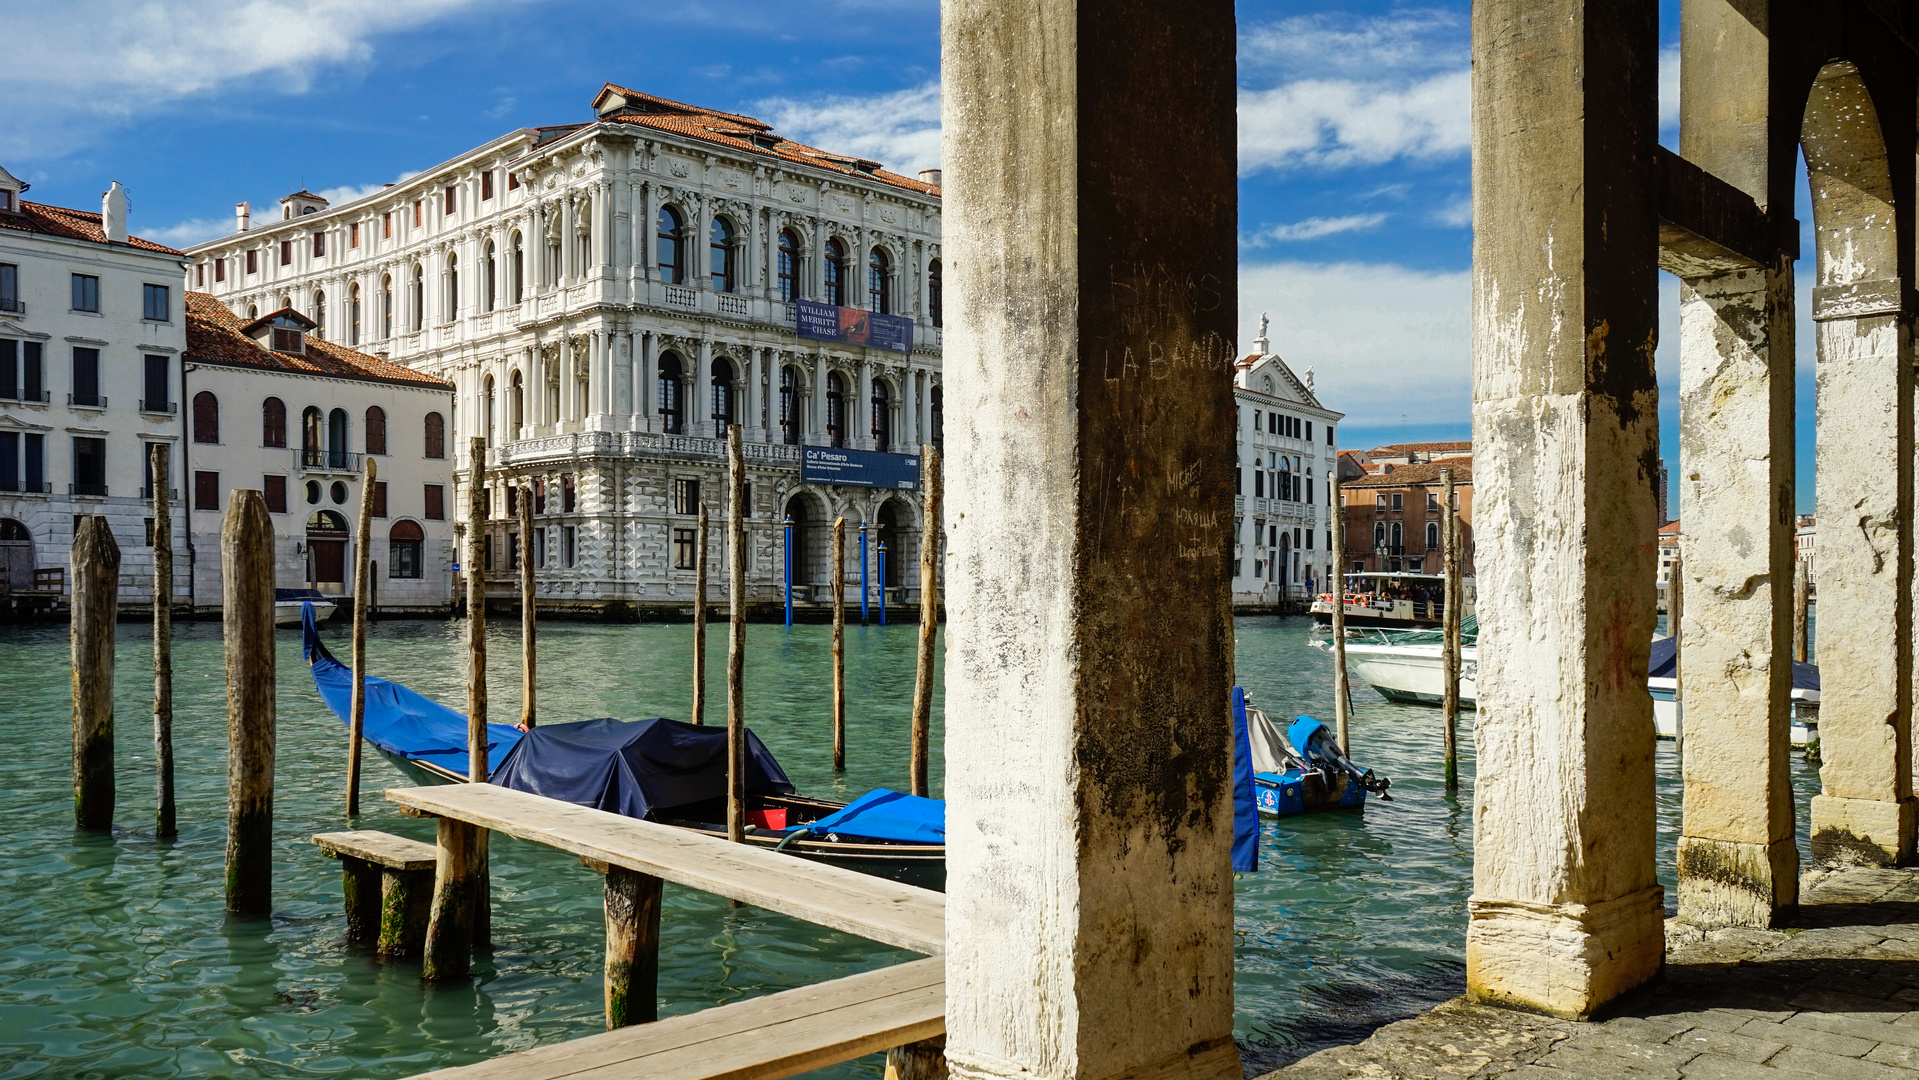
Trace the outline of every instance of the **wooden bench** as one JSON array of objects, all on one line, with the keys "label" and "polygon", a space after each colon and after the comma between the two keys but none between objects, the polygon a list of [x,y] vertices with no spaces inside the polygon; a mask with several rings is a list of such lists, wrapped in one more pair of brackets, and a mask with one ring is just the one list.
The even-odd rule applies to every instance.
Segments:
[{"label": "wooden bench", "polygon": [[439,1080],[773,1080],[945,1034],[943,959],[931,958],[729,1004],[636,1027],[629,1027],[422,1075]]},{"label": "wooden bench", "polygon": [[420,957],[425,941],[438,857],[436,846],[379,831],[348,831],[316,834],[312,840],[326,854],[340,859],[349,945],[373,945],[382,960]]}]

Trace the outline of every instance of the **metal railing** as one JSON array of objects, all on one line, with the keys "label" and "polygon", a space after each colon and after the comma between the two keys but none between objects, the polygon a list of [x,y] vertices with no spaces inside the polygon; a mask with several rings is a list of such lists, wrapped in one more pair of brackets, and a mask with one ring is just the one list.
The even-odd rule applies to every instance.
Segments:
[{"label": "metal railing", "polygon": [[0,297],[0,311],[24,315],[26,311],[26,307],[23,301],[13,297]]},{"label": "metal railing", "polygon": [[69,495],[75,496],[102,497],[107,497],[109,493],[107,484],[70,483],[69,488]]},{"label": "metal railing", "polygon": [[173,414],[177,412],[178,404],[170,401],[155,403],[151,403],[144,399],[140,400],[140,411],[145,413],[160,414]]},{"label": "metal railing", "polygon": [[109,404],[106,396],[97,394],[89,395],[70,393],[66,396],[68,406],[99,408],[106,408]]},{"label": "metal railing", "polygon": [[294,451],[297,468],[303,471],[314,471],[360,473],[363,454],[339,450],[302,448]]},{"label": "metal railing", "polygon": [[13,494],[51,494],[51,484],[44,481],[18,481],[7,479],[0,479],[0,493]]}]

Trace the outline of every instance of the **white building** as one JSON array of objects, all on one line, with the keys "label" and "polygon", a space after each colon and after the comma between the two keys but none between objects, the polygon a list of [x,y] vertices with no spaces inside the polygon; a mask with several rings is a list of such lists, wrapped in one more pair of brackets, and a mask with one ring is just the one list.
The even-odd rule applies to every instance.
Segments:
[{"label": "white building", "polygon": [[233,489],[261,490],[275,528],[276,587],[341,595],[352,591],[365,462],[376,462],[369,556],[372,593],[380,611],[445,612],[452,604],[453,531],[448,512],[452,475],[447,432],[453,386],[414,370],[313,337],[314,323],[289,309],[244,322],[209,294],[189,293],[183,395],[188,403],[187,487],[193,554],[187,580],[196,610],[217,610],[221,601],[220,532]]},{"label": "white building", "polygon": [[[781,518],[795,519],[797,582],[824,585],[831,520],[871,524],[889,545],[889,580],[915,599],[919,495],[909,489],[801,483],[803,446],[896,454],[940,438],[940,215],[937,172],[912,180],[867,161],[792,143],[752,118],[703,109],[606,84],[595,97],[588,122],[514,131],[385,190],[337,207],[304,191],[283,200],[279,219],[256,225],[242,203],[237,234],[193,248],[189,279],[246,319],[289,306],[310,316],[326,337],[454,382],[454,463],[463,484],[468,438],[485,438],[496,542],[507,540],[502,481],[561,493],[535,499],[551,542],[536,586],[547,603],[628,611],[683,604],[692,595],[693,517],[702,500],[717,514],[710,562],[723,568],[718,539],[726,422],[742,424],[751,486],[749,595],[760,602],[779,598]],[[911,335],[903,350],[799,336],[795,320],[800,301],[824,302],[828,325]],[[914,467],[903,457],[859,460],[896,471]],[[714,596],[723,596],[724,569],[712,574]]]},{"label": "white building", "polygon": [[1337,560],[1332,550],[1330,491],[1327,481],[1337,467],[1336,425],[1345,415],[1325,408],[1314,394],[1310,369],[1302,379],[1278,355],[1270,352],[1264,315],[1254,352],[1237,362],[1234,380],[1237,405],[1237,468],[1233,553],[1233,595],[1236,606],[1255,607],[1308,599],[1332,577]]},{"label": "white building", "polygon": [[[174,250],[128,235],[128,197],[116,182],[104,196],[99,214],[22,201],[27,186],[0,168],[0,581],[13,591],[33,590],[36,569],[56,571],[64,584],[76,520],[87,515],[105,516],[121,551],[121,604],[150,604],[152,576],[148,463],[151,444],[171,444],[174,477],[179,469],[178,367],[186,342],[180,280],[184,256]],[[176,583],[181,581],[186,552],[176,535]]]}]

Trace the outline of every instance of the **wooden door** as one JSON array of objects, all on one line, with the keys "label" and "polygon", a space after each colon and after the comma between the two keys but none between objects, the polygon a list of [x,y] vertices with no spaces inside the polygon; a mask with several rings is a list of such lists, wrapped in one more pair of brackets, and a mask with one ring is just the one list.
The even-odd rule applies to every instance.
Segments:
[{"label": "wooden door", "polygon": [[313,562],[313,579],[316,589],[327,585],[342,586],[345,580],[344,568],[346,542],[342,540],[310,539],[309,543]]}]

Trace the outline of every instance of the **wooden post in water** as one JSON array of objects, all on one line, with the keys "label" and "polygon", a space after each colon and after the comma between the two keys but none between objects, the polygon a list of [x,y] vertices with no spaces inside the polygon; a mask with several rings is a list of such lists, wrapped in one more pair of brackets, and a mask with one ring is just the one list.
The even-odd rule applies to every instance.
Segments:
[{"label": "wooden post in water", "polygon": [[693,617],[693,656],[691,722],[696,725],[703,724],[705,693],[705,642],[707,621],[706,606],[707,580],[707,553],[709,537],[709,518],[706,505],[703,500],[698,505],[695,566],[695,591]]},{"label": "wooden post in water", "polygon": [[1809,564],[1803,557],[1796,560],[1794,589],[1793,638],[1793,659],[1798,662],[1807,662],[1809,654],[1809,619],[1810,585]]},{"label": "wooden post in water", "polygon": [[115,806],[113,683],[118,583],[120,552],[103,516],[79,517],[71,554],[73,585],[70,624],[72,713],[72,761],[76,825],[85,830],[110,830]]},{"label": "wooden post in water", "polygon": [[172,720],[171,608],[172,570],[170,483],[170,446],[164,442],[153,444],[150,471],[153,495],[153,662],[154,684],[153,730],[156,770],[156,838],[167,839],[177,836]]},{"label": "wooden post in water", "polygon": [[372,511],[377,478],[377,463],[369,454],[365,459],[360,513],[356,529],[356,540],[351,660],[353,679],[350,703],[346,814],[351,819],[359,814],[359,796],[363,730],[364,726],[366,678],[365,638],[371,597],[371,579],[370,560]]},{"label": "wooden post in water", "polygon": [[845,695],[844,690],[845,570],[844,566],[845,544],[845,521],[842,516],[835,519],[832,547],[832,558],[834,570],[833,583],[832,675],[833,681],[832,720],[833,746],[833,768],[837,773],[845,769]]},{"label": "wooden post in water", "polygon": [[[485,483],[486,439],[475,437],[470,440],[469,461],[471,496],[469,539],[473,571],[468,580],[468,614],[469,782],[480,783],[487,781],[490,770],[488,754],[488,704],[484,559],[486,534],[485,523],[490,514],[490,499]],[[469,903],[471,914],[468,944],[481,948],[490,947],[490,875],[488,865],[488,832],[474,829],[474,837],[465,849],[476,880]]]},{"label": "wooden post in water", "polygon": [[1459,523],[1455,502],[1455,483],[1451,469],[1441,471],[1443,490],[1443,510],[1441,522],[1444,573],[1442,650],[1444,782],[1447,791],[1456,791],[1459,785],[1456,729],[1460,700],[1461,643],[1461,609],[1463,605],[1463,564]]},{"label": "wooden post in water", "polygon": [[911,756],[910,765],[911,795],[929,797],[928,771],[931,701],[933,692],[934,656],[938,609],[938,578],[941,525],[940,517],[941,477],[940,449],[925,443],[922,448],[923,478],[923,531],[921,548],[920,625],[915,691],[911,727]]},{"label": "wooden post in water", "polygon": [[536,725],[536,612],[534,577],[532,509],[533,495],[530,483],[520,490],[518,514],[522,632],[523,706],[519,724],[523,728],[529,730]]},{"label": "wooden post in water", "polygon": [[224,520],[221,539],[223,631],[229,752],[228,783],[228,831],[226,851],[226,909],[231,916],[266,916],[271,908],[274,773],[276,750],[274,532],[261,492],[253,490],[233,490]]},{"label": "wooden post in water", "polygon": [[739,424],[729,424],[727,430],[728,449],[727,558],[730,615],[727,667],[727,719],[728,777],[727,819],[729,840],[743,843],[745,832],[745,735],[743,711],[743,671],[745,636],[745,542],[744,538],[745,494],[742,430]]},{"label": "wooden post in water", "polygon": [[657,877],[619,867],[605,868],[606,947],[604,984],[605,996],[605,1020],[607,1030],[657,1020],[660,912],[663,882]]},{"label": "wooden post in water", "polygon": [[1333,531],[1332,544],[1336,562],[1333,586],[1331,627],[1334,664],[1336,739],[1343,753],[1350,754],[1350,692],[1345,651],[1345,530],[1341,484],[1336,469],[1329,478]]}]

